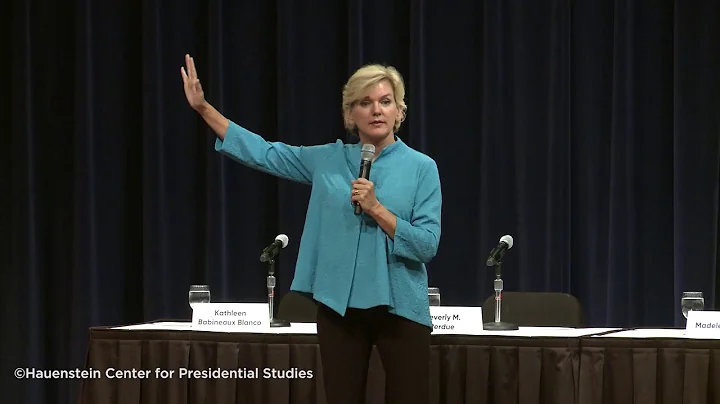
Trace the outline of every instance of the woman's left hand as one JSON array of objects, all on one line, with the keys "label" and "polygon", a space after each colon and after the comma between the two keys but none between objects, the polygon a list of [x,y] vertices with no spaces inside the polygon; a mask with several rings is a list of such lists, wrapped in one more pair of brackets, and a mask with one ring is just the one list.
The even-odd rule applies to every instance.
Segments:
[{"label": "woman's left hand", "polygon": [[364,178],[360,178],[352,181],[351,201],[359,203],[364,212],[370,212],[379,205],[379,201],[376,198],[374,191],[374,184],[370,181]]}]

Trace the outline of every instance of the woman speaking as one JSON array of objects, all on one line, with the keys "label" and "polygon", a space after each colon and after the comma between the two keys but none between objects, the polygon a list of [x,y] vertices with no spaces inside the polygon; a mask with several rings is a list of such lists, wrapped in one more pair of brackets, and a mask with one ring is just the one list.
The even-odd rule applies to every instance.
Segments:
[{"label": "woman speaking", "polygon": [[[428,401],[430,335],[432,330],[427,291],[428,283],[426,264],[436,255],[441,233],[441,187],[437,165],[433,159],[409,147],[396,134],[406,116],[405,91],[402,77],[392,66],[368,65],[357,70],[347,81],[342,94],[342,111],[346,129],[360,138],[358,144],[345,144],[341,141],[320,145],[300,146],[266,141],[259,135],[227,119],[206,101],[192,57],[187,54],[181,72],[188,103],[206,122],[217,136],[215,148],[218,152],[248,167],[285,179],[311,185],[311,194],[291,289],[311,296],[317,303],[317,329],[327,400],[333,404],[364,403],[369,360],[373,345],[377,346],[386,375],[386,402],[394,404],[409,403],[417,404]],[[374,145],[370,178],[359,178],[362,145]]]}]

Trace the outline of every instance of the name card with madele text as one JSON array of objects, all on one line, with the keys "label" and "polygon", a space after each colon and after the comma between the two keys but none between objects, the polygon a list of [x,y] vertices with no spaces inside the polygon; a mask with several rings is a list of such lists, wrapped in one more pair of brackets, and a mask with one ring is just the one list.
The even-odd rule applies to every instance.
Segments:
[{"label": "name card with madele text", "polygon": [[202,303],[194,306],[192,320],[192,328],[198,330],[231,332],[265,332],[269,327],[269,303]]},{"label": "name card with madele text", "polygon": [[686,324],[686,336],[701,338],[705,337],[720,338],[720,311],[689,311]]},{"label": "name card with madele text", "polygon": [[433,334],[479,335],[483,333],[482,307],[438,306],[431,306],[430,310],[433,326]]}]

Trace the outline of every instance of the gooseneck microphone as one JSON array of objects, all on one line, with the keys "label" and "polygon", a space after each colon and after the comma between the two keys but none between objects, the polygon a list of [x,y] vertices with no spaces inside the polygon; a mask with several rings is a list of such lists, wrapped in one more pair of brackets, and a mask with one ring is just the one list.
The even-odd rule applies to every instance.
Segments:
[{"label": "gooseneck microphone", "polygon": [[[375,146],[371,144],[363,144],[361,151],[361,155],[360,172],[358,178],[370,179],[369,178],[373,157],[375,156]],[[359,216],[363,210],[358,202],[353,202],[354,208],[354,213]]]}]

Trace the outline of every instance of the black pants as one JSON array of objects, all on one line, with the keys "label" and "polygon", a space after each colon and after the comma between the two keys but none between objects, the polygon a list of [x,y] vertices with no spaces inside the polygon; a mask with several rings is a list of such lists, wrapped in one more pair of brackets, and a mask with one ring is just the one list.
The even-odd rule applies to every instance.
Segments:
[{"label": "black pants", "polygon": [[365,398],[369,361],[373,346],[376,345],[386,374],[386,388],[385,397],[388,404],[421,404],[429,402],[429,363],[430,335],[432,330],[428,327],[389,313],[386,307],[378,307],[365,310],[349,309],[344,317],[322,304],[318,303],[317,322],[317,330],[323,370],[325,388],[328,404],[365,404]]}]

